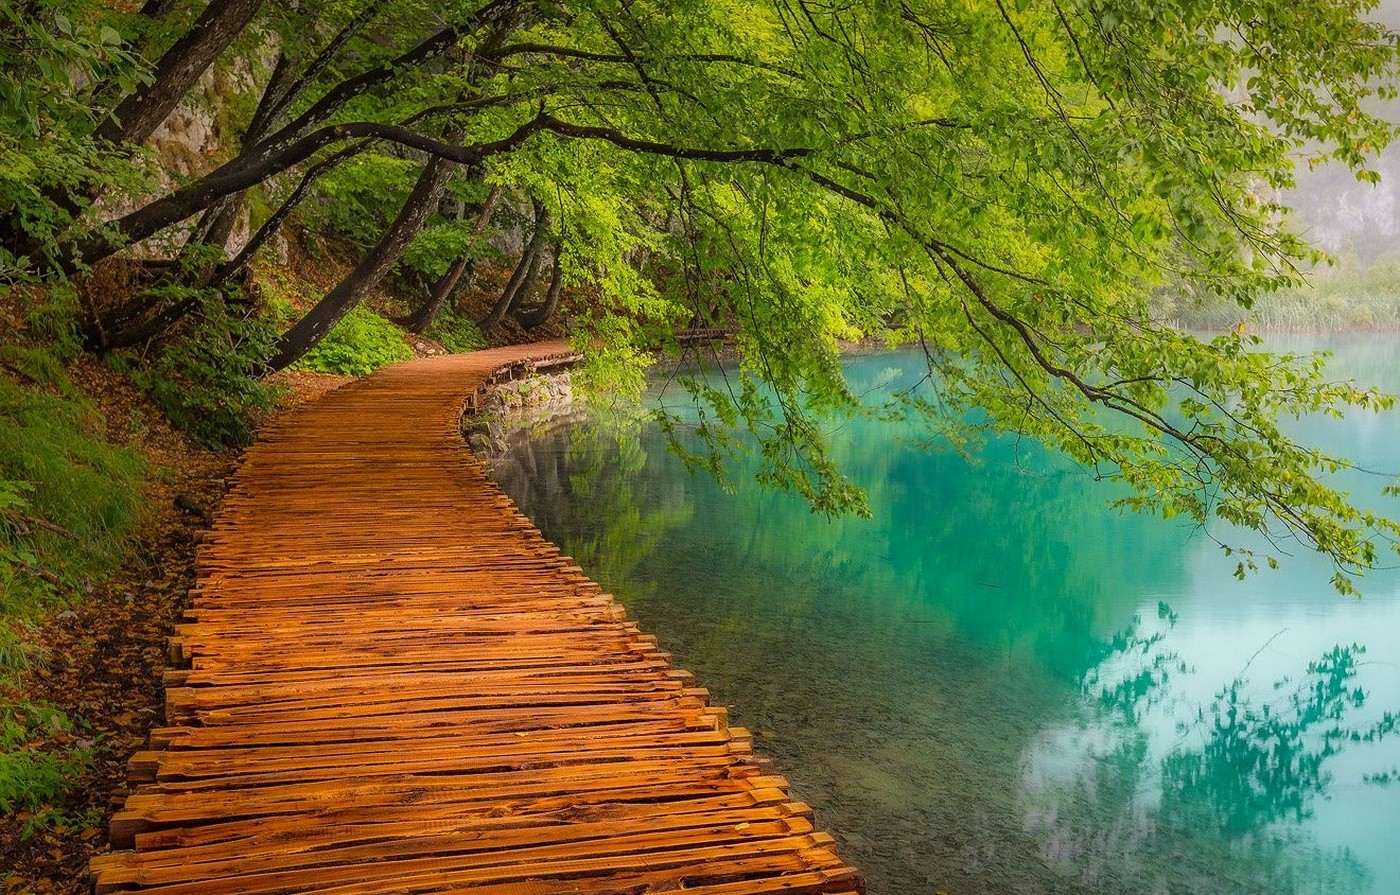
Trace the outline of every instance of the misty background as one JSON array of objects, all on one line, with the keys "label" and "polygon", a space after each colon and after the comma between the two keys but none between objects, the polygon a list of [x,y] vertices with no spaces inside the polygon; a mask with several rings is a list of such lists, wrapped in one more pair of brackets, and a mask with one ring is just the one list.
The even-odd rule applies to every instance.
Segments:
[{"label": "misty background", "polygon": [[[1297,225],[1303,236],[1335,257],[1338,263],[1335,272],[1358,272],[1380,262],[1400,265],[1400,144],[1394,144],[1379,155],[1375,168],[1381,173],[1381,183],[1373,185],[1356,180],[1355,175],[1343,165],[1328,164],[1309,171],[1304,163],[1297,173],[1298,188],[1282,198],[1297,211]],[[1371,17],[1400,31],[1400,0],[1381,0]],[[1387,118],[1400,122],[1400,99],[1386,105]]]}]

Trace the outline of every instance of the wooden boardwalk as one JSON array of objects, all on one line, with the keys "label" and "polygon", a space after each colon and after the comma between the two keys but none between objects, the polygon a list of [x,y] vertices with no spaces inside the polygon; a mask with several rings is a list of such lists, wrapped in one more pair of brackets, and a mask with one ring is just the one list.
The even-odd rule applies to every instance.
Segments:
[{"label": "wooden boardwalk", "polygon": [[201,893],[476,893],[482,895],[569,893],[739,895],[858,892],[861,878],[835,855],[831,838],[813,828],[810,813],[751,752],[751,742],[661,650],[624,617],[622,609],[520,514],[466,450],[457,428],[462,405],[505,366],[562,360],[567,346],[554,343],[409,362],[342,388],[282,419],[250,452],[200,553],[193,605],[171,648],[188,670],[169,673],[166,723],[131,763],[133,792],[110,826],[115,851],[92,861],[97,892]]}]

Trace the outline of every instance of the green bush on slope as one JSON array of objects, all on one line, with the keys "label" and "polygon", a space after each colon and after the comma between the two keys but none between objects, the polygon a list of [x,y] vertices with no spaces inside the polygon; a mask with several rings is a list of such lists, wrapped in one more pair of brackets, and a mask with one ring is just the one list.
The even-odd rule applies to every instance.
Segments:
[{"label": "green bush on slope", "polygon": [[327,335],[296,364],[296,369],[351,376],[363,376],[383,366],[413,358],[413,353],[400,330],[382,316],[361,306],[348,312]]}]

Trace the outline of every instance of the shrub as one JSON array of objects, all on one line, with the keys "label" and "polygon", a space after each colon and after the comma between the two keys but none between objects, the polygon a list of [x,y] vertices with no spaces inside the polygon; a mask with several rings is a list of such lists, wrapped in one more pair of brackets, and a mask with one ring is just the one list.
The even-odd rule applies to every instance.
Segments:
[{"label": "shrub", "polygon": [[414,353],[407,343],[402,332],[385,318],[361,306],[353,309],[341,319],[329,333],[296,364],[296,369],[343,375],[363,376],[383,366],[412,358]]},{"label": "shrub", "polygon": [[61,734],[70,733],[73,725],[63,713],[48,705],[22,702],[18,705],[0,705],[0,812],[26,811],[36,813],[26,825],[25,834],[32,832],[33,828],[51,819],[56,812],[51,806],[60,803],[79,775],[92,761],[92,750],[72,747],[60,748],[35,746]]},{"label": "shrub", "polygon": [[215,449],[243,446],[252,439],[252,414],[271,409],[275,391],[254,378],[271,356],[276,338],[273,326],[256,315],[251,307],[216,293],[205,298],[198,313],[193,315],[181,332],[166,342],[154,362],[133,371],[133,380],[150,395],[171,422],[205,446]]},{"label": "shrub", "polygon": [[438,342],[450,352],[461,353],[483,349],[486,344],[485,338],[475,323],[464,315],[449,311],[441,314],[423,334]]}]

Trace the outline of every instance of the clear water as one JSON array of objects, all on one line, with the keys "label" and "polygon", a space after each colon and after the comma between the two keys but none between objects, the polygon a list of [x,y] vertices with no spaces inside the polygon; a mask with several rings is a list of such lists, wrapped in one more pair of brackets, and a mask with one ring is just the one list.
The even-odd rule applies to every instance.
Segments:
[{"label": "clear water", "polygon": [[[1360,602],[1331,592],[1327,564],[1304,554],[1240,583],[1211,539],[1189,527],[1109,510],[1106,491],[1081,472],[1010,441],[988,445],[976,462],[918,445],[915,431],[851,423],[835,436],[843,465],[870,493],[874,518],[825,520],[795,499],[760,490],[739,470],[737,494],[685,472],[655,429],[598,418],[535,436],[498,464],[500,482],[544,531],[621,599],[758,741],[868,877],[871,893],[1161,893],[1400,894],[1400,735],[1372,737],[1400,707],[1400,572],[1369,575]],[[1298,431],[1379,470],[1400,470],[1400,413],[1297,422]],[[1400,389],[1400,362],[1391,343],[1353,340],[1335,343],[1337,373]],[[921,373],[914,355],[891,354],[851,359],[848,375],[862,387],[899,388]],[[1358,494],[1377,495],[1385,479],[1352,473]]]}]

